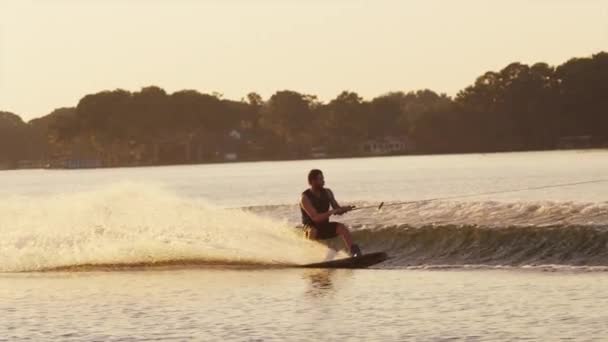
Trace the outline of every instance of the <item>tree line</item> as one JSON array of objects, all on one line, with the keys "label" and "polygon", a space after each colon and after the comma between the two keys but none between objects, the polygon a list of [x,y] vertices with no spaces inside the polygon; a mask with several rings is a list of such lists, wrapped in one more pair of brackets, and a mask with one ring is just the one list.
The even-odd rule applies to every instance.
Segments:
[{"label": "tree line", "polygon": [[478,77],[474,83],[451,97],[428,90],[390,92],[368,100],[351,91],[344,91],[330,101],[321,103],[316,96],[289,90],[278,91],[266,100],[254,92],[239,100],[224,99],[221,94],[206,94],[193,90],[182,90],[170,94],[155,85],[134,92],[118,89],[84,96],[75,107],[57,109],[48,115],[25,123],[20,117],[12,113],[0,112],[0,166],[13,167],[25,159],[51,163],[56,160],[77,159],[100,160],[105,166],[165,164],[220,161],[228,152],[246,160],[266,160],[310,157],[311,149],[320,148],[330,156],[362,156],[360,144],[367,140],[393,136],[406,136],[416,144],[415,153],[462,153],[556,149],[566,137],[588,137],[594,146],[605,146],[608,130],[608,53],[602,52],[586,58],[574,58],[558,66],[539,63],[531,65],[513,63],[496,72],[490,71]]}]

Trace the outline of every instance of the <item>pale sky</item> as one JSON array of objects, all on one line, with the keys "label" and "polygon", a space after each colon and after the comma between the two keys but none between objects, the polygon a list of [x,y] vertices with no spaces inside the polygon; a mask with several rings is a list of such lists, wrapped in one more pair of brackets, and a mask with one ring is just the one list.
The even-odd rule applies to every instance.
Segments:
[{"label": "pale sky", "polygon": [[501,1],[479,0],[405,0],[399,1],[381,0],[367,1],[345,0],[190,0],[0,0],[0,109],[16,113],[26,120],[48,114],[55,108],[75,105],[84,94],[119,88],[134,91],[149,85],[157,85],[171,92],[184,89],[223,93],[225,98],[238,100],[251,91],[257,91],[266,99],[277,90],[289,89],[317,95],[324,101],[330,100],[343,90],[353,90],[368,99],[389,91],[406,91],[428,88],[451,95],[474,82],[476,77],[489,70],[499,70],[511,62],[560,64],[572,57],[584,57],[608,49],[608,0],[517,0]]}]

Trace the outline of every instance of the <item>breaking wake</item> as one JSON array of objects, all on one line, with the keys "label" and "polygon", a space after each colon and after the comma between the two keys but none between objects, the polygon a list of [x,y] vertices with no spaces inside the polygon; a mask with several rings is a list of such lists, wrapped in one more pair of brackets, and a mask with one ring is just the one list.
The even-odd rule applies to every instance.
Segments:
[{"label": "breaking wake", "polygon": [[491,228],[475,226],[440,225],[422,227],[398,226],[383,228],[376,230],[364,229],[356,232],[355,238],[369,249],[385,249],[393,258],[386,266],[400,267],[444,265],[527,266],[565,265],[574,266],[608,266],[608,230],[604,227],[583,226],[515,227],[498,227]]},{"label": "breaking wake", "polygon": [[[325,259],[328,250],[325,246],[305,240],[295,227],[299,221],[297,205],[276,205],[229,209],[218,208],[202,200],[181,196],[157,184],[123,183],[97,190],[59,195],[13,196],[0,201],[0,272],[111,270],[149,268],[212,267],[267,268],[314,262]],[[356,240],[366,252],[386,251],[392,258],[378,267],[386,268],[433,268],[536,267],[573,268],[596,267],[608,269],[608,203],[467,201],[461,202],[440,201],[389,206],[381,210],[362,210],[337,218],[351,227]]]},{"label": "breaking wake", "polygon": [[[530,267],[593,266],[608,267],[608,203],[544,202],[501,202],[487,201],[413,203],[388,207],[378,211],[373,209],[357,211],[339,218],[354,230],[354,239],[363,246],[365,251],[386,251],[392,258],[381,266],[396,268],[427,267]],[[298,220],[295,206],[259,206],[246,209],[261,215],[271,217],[289,217],[294,224]]]}]

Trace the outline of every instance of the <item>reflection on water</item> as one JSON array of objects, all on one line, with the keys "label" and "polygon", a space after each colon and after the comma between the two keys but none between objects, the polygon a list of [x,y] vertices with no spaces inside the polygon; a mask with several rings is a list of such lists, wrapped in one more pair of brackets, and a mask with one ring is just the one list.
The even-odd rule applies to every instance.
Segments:
[{"label": "reflection on water", "polygon": [[335,290],[332,280],[335,270],[321,269],[316,269],[312,270],[307,270],[304,274],[303,278],[307,278],[310,282],[306,295],[313,297],[324,297],[332,294]]},{"label": "reflection on water", "polygon": [[589,340],[604,340],[608,333],[605,289],[608,285],[608,276],[603,273],[547,273],[526,271],[435,271],[347,270],[304,270],[300,269],[244,270],[186,270],[164,271],[14,274],[9,276],[0,275],[0,340],[96,340],[111,341],[134,340],[240,340],[288,341],[329,340],[389,341],[462,339],[481,340],[515,340],[523,338],[534,340],[584,339]]}]

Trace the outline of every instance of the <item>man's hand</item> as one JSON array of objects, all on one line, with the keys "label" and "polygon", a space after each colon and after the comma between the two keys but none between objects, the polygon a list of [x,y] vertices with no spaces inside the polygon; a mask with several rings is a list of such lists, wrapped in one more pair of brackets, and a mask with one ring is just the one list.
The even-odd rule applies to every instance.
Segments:
[{"label": "man's hand", "polygon": [[356,206],[350,205],[345,207],[347,208],[346,212],[348,212],[356,208]]},{"label": "man's hand", "polygon": [[354,206],[343,206],[345,207],[341,207],[334,210],[334,214],[337,215],[343,215],[343,214],[352,210],[356,207]]}]

